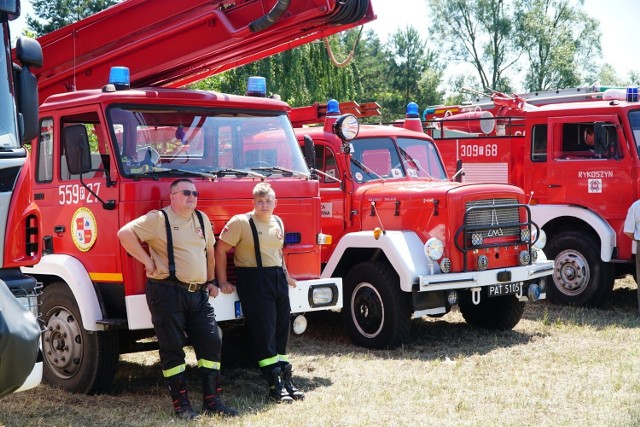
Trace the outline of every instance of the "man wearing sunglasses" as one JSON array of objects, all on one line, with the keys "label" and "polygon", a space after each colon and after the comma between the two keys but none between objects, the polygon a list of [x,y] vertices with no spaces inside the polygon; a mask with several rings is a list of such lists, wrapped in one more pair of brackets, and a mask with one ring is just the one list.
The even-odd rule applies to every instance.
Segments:
[{"label": "man wearing sunglasses", "polygon": [[[163,375],[167,380],[176,416],[185,419],[194,419],[199,415],[194,411],[188,398],[185,374],[185,335],[190,338],[197,358],[198,370],[202,379],[203,399],[202,414],[236,416],[239,412],[224,405],[220,397],[220,379],[221,339],[209,297],[216,297],[220,290],[214,285],[215,267],[214,236],[211,224],[207,217],[196,208],[199,193],[190,179],[178,179],[170,185],[170,205],[161,210],[154,210],[128,223],[119,230],[118,236],[125,250],[144,265],[147,277],[146,296],[158,342]],[[149,253],[144,249],[141,242],[148,243]]]}]

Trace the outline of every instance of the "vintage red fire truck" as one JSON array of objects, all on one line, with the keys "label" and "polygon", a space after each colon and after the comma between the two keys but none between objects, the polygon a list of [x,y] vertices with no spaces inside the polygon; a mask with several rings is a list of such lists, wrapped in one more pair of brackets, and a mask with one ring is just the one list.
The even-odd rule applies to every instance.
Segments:
[{"label": "vintage red fire truck", "polygon": [[[376,348],[392,347],[408,342],[412,316],[443,316],[457,304],[466,321],[476,326],[499,329],[511,329],[520,321],[524,308],[524,301],[545,298],[545,279],[553,266],[535,246],[538,228],[531,220],[524,192],[515,186],[500,184],[462,184],[449,181],[433,139],[421,132],[417,106],[406,122],[407,128],[377,125],[358,126],[355,116],[350,114],[339,116],[339,104],[332,100],[326,105],[293,109],[291,115],[301,147],[310,136],[315,145],[315,169],[320,176],[323,232],[333,236],[332,245],[322,247],[322,278],[342,277],[344,288],[343,318],[345,326],[354,341],[364,346]],[[316,120],[325,114],[324,126],[300,127]],[[417,124],[418,130],[410,130],[412,123]]]},{"label": "vintage red fire truck", "polygon": [[494,94],[493,99],[479,101],[470,105],[431,108],[425,111],[425,129],[434,137],[449,172],[455,173],[461,162],[463,182],[501,182],[514,184],[523,189],[530,203],[533,220],[545,231],[548,238],[544,253],[556,262],[548,289],[550,299],[556,303],[580,306],[599,306],[607,300],[616,278],[633,271],[635,244],[623,234],[623,225],[628,208],[639,196],[638,173],[640,166],[637,147],[640,142],[640,107],[636,88],[623,89],[594,87],[570,89],[508,97],[501,94]]},{"label": "vintage red fire truck", "polygon": [[[84,89],[49,96],[40,107],[40,133],[32,145],[32,164],[35,174],[34,196],[42,212],[43,255],[40,264],[24,270],[44,284],[41,309],[46,328],[43,340],[45,381],[73,392],[95,393],[106,389],[112,381],[120,354],[149,348],[140,339],[154,334],[144,294],[145,276],[141,265],[121,248],[115,235],[119,227],[142,214],[169,204],[169,183],[185,176],[195,181],[200,193],[198,206],[210,219],[217,233],[232,215],[251,211],[252,187],[259,181],[269,181],[278,195],[278,214],[286,225],[285,254],[290,273],[298,280],[298,287],[290,293],[293,314],[341,308],[341,279],[320,277],[320,246],[327,237],[321,233],[319,183],[311,177],[288,117],[289,105],[273,99],[159,87],[139,87],[145,84],[181,85],[190,78],[258,58],[374,19],[369,2],[297,1],[271,1],[129,0],[40,39],[48,62],[39,75],[43,94],[59,92],[64,88]],[[241,319],[242,311],[236,294],[222,295],[212,300],[218,321]],[[107,84],[107,66],[115,62],[131,68],[113,68],[114,80]]]},{"label": "vintage red fire truck", "polygon": [[[37,331],[39,326],[36,320],[38,314],[37,305],[38,288],[35,279],[22,273],[19,267],[33,265],[40,260],[40,213],[33,199],[31,188],[32,184],[32,172],[28,151],[21,145],[31,140],[37,133],[37,83],[32,71],[42,64],[42,50],[36,41],[23,37],[17,39],[15,53],[15,65],[10,54],[10,34],[9,21],[17,18],[20,13],[20,0],[1,2],[0,7],[0,28],[3,46],[3,65],[0,69],[0,99],[2,106],[0,117],[0,231],[2,238],[0,245],[0,286],[7,286],[11,292],[34,315],[20,319],[6,319],[1,316],[11,311],[0,312],[1,326],[2,343],[0,350],[27,349],[18,361],[9,357],[9,353],[0,355],[3,365],[13,370],[14,376],[0,378],[0,394],[16,389],[23,390],[39,385],[42,375],[42,358],[38,356],[37,343],[32,342],[37,333],[26,343],[27,331]],[[17,320],[30,323],[17,327],[11,326]],[[22,329],[22,334],[13,334],[11,333]]]}]

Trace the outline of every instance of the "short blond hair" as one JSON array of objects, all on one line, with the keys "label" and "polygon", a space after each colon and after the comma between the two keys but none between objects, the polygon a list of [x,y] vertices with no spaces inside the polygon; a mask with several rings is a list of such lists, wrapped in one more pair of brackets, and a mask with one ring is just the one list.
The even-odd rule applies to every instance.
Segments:
[{"label": "short blond hair", "polygon": [[254,198],[258,197],[262,197],[268,195],[272,195],[274,199],[275,197],[275,192],[269,183],[264,182],[260,182],[254,187],[253,192],[253,196]]}]

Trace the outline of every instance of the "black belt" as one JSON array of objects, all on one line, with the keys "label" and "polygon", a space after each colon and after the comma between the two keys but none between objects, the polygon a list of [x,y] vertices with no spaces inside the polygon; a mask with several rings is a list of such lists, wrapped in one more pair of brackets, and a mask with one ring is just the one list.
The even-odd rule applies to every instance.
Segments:
[{"label": "black belt", "polygon": [[194,292],[207,289],[207,283],[188,283],[184,282],[174,279],[167,278],[165,279],[149,279],[151,282],[166,285],[177,285],[185,288],[189,292]]}]

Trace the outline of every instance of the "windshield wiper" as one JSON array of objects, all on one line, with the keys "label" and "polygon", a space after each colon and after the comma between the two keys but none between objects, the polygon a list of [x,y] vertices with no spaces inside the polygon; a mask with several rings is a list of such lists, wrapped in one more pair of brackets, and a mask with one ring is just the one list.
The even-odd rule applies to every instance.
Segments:
[{"label": "windshield wiper", "polygon": [[168,169],[167,171],[173,173],[188,174],[200,176],[207,178],[215,178],[216,176],[217,175],[211,173],[198,171],[179,169],[174,169]]},{"label": "windshield wiper", "polygon": [[361,162],[353,157],[350,157],[352,163],[356,165],[362,170],[367,173],[376,177],[384,182],[386,180],[381,176],[377,174],[377,173]]},{"label": "windshield wiper", "polygon": [[263,171],[280,172],[283,176],[288,177],[294,176],[299,177],[308,177],[308,175],[298,171],[296,171],[282,167],[276,166],[271,166],[267,167],[255,167],[250,169],[254,170]]},{"label": "windshield wiper", "polygon": [[413,157],[402,148],[402,147],[398,146],[398,148],[401,154],[406,162],[414,164],[417,168],[419,170],[423,172],[427,175],[427,177],[433,180],[434,179],[427,170],[426,170],[421,166],[419,162],[412,158]]},{"label": "windshield wiper", "polygon": [[257,178],[263,179],[264,175],[249,170],[239,169],[228,168],[215,171],[215,176],[220,177],[227,175],[234,175],[237,177],[242,177],[251,176]]}]

